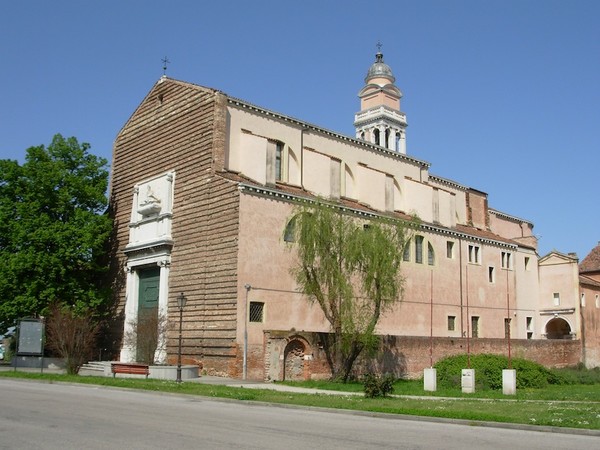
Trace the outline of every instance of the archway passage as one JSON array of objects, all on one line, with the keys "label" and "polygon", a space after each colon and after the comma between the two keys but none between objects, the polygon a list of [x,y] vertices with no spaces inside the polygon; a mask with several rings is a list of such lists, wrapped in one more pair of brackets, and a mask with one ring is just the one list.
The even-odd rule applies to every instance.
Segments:
[{"label": "archway passage", "polygon": [[287,344],[284,353],[284,380],[295,381],[304,380],[304,364],[305,346],[300,340],[294,339]]},{"label": "archway passage", "polygon": [[546,334],[548,339],[572,339],[571,328],[568,322],[561,318],[554,318],[547,323],[546,328]]}]

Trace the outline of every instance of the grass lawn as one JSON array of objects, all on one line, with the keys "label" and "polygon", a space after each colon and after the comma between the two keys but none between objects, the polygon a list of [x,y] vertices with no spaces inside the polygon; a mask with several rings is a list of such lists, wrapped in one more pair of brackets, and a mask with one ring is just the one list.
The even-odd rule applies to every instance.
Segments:
[{"label": "grass lawn", "polygon": [[[426,399],[406,397],[368,399],[358,395],[301,394],[262,389],[236,388],[192,382],[177,383],[173,381],[62,375],[7,371],[0,373],[0,378],[23,378],[47,382],[64,382],[89,384],[136,389],[249,401],[253,401],[361,411],[461,419],[476,421],[489,421],[577,428],[600,430],[600,390],[597,385],[555,386],[543,390],[519,391],[517,396],[509,400],[500,393],[487,392],[465,395],[460,392],[446,391],[425,394],[419,381],[400,381],[395,386],[395,394],[430,397]],[[334,390],[362,392],[362,384],[346,384],[314,381],[292,384],[298,386]]]}]

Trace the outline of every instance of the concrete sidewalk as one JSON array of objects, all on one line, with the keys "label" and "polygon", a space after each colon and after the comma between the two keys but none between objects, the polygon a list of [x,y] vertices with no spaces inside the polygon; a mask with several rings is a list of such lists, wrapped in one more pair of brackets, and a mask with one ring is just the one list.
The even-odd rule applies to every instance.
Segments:
[{"label": "concrete sidewalk", "polygon": [[216,385],[224,385],[229,387],[233,387],[253,389],[267,389],[284,392],[312,394],[340,395],[351,396],[358,395],[363,396],[364,392],[353,392],[326,390],[319,389],[298,387],[283,385],[279,383],[260,382],[255,380],[242,380],[212,376],[202,376],[195,379],[184,380],[187,382],[191,382]]}]

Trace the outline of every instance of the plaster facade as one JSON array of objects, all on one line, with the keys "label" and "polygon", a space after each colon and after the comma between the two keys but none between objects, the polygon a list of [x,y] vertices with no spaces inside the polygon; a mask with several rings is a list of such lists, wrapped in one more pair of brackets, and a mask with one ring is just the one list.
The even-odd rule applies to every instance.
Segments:
[{"label": "plaster facade", "polygon": [[[487,339],[500,352],[509,340],[579,340],[581,332],[576,258],[554,253],[538,261],[536,240],[531,222],[488,208],[488,194],[429,173],[430,164],[389,145],[379,145],[362,133],[364,122],[357,122],[357,140],[251,104],[212,89],[163,77],[154,86],[121,131],[115,142],[111,191],[111,213],[115,219],[114,254],[115,284],[125,328],[140,306],[138,280],[143,269],[159,266],[158,306],[173,324],[179,317],[175,297],[183,292],[189,300],[183,312],[183,362],[201,365],[207,372],[258,379],[307,378],[327,375],[317,335],[330,329],[320,309],[299,292],[290,271],[294,261],[293,243],[286,242],[284,232],[296,204],[324,197],[361,221],[380,216],[405,220],[415,213],[422,221],[405,253],[402,274],[406,281],[404,298],[382,316],[376,331],[383,336],[422,339]],[[379,118],[405,135],[405,114],[399,111],[401,94],[387,65],[373,77],[368,75],[361,99],[362,110],[391,109],[404,118],[402,123],[387,114]],[[156,352],[157,361],[173,362],[177,354],[177,339],[172,327],[164,337],[164,350]],[[547,326],[555,313],[569,323],[568,334],[548,333]],[[411,359],[398,367],[417,367],[415,351],[396,348],[395,352]],[[120,359],[133,360],[135,349],[122,347]],[[552,302],[554,292],[561,292],[560,312]],[[547,363],[561,365],[566,358],[558,358]]]}]

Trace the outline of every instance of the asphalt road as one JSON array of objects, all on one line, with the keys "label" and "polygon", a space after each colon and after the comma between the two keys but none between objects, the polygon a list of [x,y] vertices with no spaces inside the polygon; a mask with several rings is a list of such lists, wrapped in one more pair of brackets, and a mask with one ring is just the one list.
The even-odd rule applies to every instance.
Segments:
[{"label": "asphalt road", "polygon": [[336,413],[235,402],[221,402],[203,398],[113,389],[81,385],[49,384],[20,380],[0,379],[0,449],[179,449],[184,448],[207,449],[303,449],[470,449],[587,449],[600,448],[600,438],[596,437],[483,427],[390,418],[370,417],[344,413]]}]

